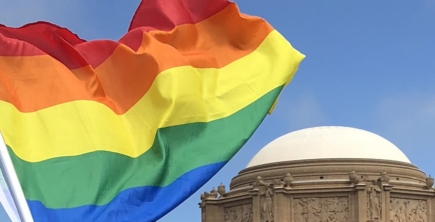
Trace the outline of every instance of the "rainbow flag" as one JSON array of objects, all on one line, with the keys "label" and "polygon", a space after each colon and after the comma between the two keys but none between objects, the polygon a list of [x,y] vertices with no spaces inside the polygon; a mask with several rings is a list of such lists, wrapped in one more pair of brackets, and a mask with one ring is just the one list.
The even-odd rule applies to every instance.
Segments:
[{"label": "rainbow flag", "polygon": [[3,133],[27,201],[35,221],[103,221],[156,221],[186,199],[221,169],[252,135],[272,107],[284,86],[290,82],[304,56],[292,47],[288,41],[261,18],[241,14],[236,5],[225,0],[148,0],[141,3],[132,20],[129,30],[119,41],[104,40],[84,41],[67,29],[45,22],[32,23],[19,28],[0,26],[0,129]]}]

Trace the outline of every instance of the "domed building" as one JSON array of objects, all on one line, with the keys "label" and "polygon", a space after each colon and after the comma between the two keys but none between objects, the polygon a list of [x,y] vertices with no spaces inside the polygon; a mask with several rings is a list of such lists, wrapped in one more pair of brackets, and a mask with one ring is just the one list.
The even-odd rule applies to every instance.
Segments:
[{"label": "domed building", "polygon": [[228,190],[223,185],[201,195],[202,222],[393,222],[435,222],[435,201],[434,180],[410,162],[404,153],[389,141],[368,131],[346,127],[316,127],[296,131],[282,136],[268,144],[255,155],[246,168],[233,178]]}]

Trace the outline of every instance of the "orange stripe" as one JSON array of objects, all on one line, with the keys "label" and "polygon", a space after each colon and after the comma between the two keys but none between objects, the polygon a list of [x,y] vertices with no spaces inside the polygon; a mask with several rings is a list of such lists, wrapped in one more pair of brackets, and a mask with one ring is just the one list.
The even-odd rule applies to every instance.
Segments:
[{"label": "orange stripe", "polygon": [[58,61],[46,55],[22,57],[0,57],[0,82],[7,90],[0,89],[0,99],[11,103],[22,112],[31,112],[74,100],[92,100],[100,102],[108,106],[117,114],[123,114],[131,107],[147,92],[157,75],[161,72],[170,68],[180,66],[192,66],[198,68],[220,68],[254,51],[273,29],[263,20],[258,18],[240,15],[235,4],[231,4],[222,11],[208,19],[194,25],[190,24],[181,25],[170,32],[154,31],[143,33],[142,44],[136,52],[126,45],[119,45],[110,57],[94,70],[89,66],[71,71]]}]

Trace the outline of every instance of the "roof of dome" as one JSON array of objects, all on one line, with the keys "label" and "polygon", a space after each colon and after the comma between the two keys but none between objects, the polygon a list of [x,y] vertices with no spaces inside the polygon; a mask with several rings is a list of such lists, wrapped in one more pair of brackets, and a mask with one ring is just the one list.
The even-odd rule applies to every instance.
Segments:
[{"label": "roof of dome", "polygon": [[282,136],[274,140],[259,151],[250,162],[247,167],[250,167],[265,164],[286,161],[315,159],[350,158],[357,158],[390,160],[411,163],[402,151],[393,144],[379,135],[363,130],[349,127],[329,126],[317,127],[304,129],[292,132]]}]

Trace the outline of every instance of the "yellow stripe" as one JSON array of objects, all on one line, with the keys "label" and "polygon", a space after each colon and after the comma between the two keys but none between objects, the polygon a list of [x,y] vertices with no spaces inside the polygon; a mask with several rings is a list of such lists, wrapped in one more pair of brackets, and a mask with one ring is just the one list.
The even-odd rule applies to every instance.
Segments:
[{"label": "yellow stripe", "polygon": [[99,150],[114,152],[132,157],[136,157],[147,151],[152,145],[158,128],[166,127],[195,122],[207,122],[226,117],[238,111],[275,88],[289,82],[304,56],[294,49],[277,31],[273,31],[254,52],[220,69],[208,68],[177,67],[165,71],[159,74],[150,89],[129,111],[122,115],[118,115],[102,104],[92,101],[75,101],[55,106],[31,113],[22,113],[16,110],[11,104],[0,101],[0,113],[11,118],[0,118],[0,129],[3,130],[6,142],[21,159],[31,162],[36,162],[57,157],[78,155]]}]

